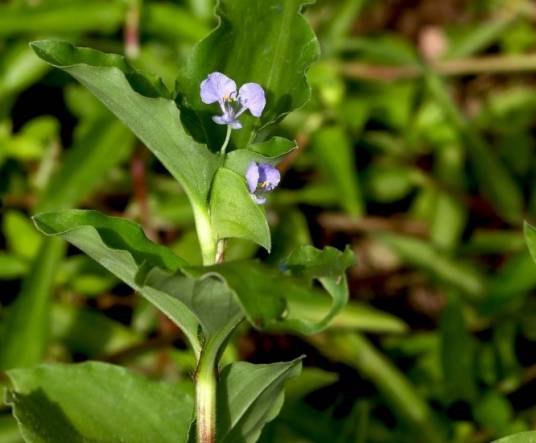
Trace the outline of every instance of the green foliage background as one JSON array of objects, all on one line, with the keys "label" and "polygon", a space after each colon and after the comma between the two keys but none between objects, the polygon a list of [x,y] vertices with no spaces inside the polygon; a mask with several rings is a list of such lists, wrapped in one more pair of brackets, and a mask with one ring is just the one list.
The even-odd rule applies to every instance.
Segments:
[{"label": "green foliage background", "polygon": [[[303,375],[287,384],[286,403],[280,416],[266,427],[260,442],[487,442],[503,436],[536,428],[536,300],[536,269],[523,238],[523,220],[536,221],[535,129],[536,9],[530,1],[453,1],[319,0],[304,11],[323,47],[321,59],[308,73],[314,98],[304,107],[281,121],[275,133],[297,140],[299,147],[281,166],[284,178],[280,189],[272,195],[267,209],[274,238],[269,262],[277,264],[299,244],[351,246],[359,260],[349,273],[351,302],[326,332],[306,339],[286,334],[262,334],[244,326],[236,334],[224,361],[242,359],[262,363],[305,355]],[[91,260],[56,238],[43,238],[28,217],[39,212],[78,207],[138,219],[148,235],[171,247],[180,256],[198,264],[201,259],[187,196],[130,132],[69,76],[37,59],[27,42],[52,37],[108,52],[125,53],[123,28],[135,3],[124,0],[14,0],[0,3],[0,319],[0,370],[31,366],[41,362],[78,362],[90,359],[116,363],[172,385],[189,385],[195,360],[184,349],[184,335],[150,306]],[[140,19],[141,49],[132,64],[161,78],[170,90],[194,44],[215,26],[212,0],[143,1]],[[23,441],[6,404],[0,407],[0,443]],[[228,260],[267,254],[245,240],[229,244]],[[295,299],[294,305],[320,320],[330,303]],[[79,369],[91,372],[100,366],[92,363]],[[137,404],[143,400],[134,393],[128,401]],[[217,55],[228,59],[232,70],[233,53]]]}]

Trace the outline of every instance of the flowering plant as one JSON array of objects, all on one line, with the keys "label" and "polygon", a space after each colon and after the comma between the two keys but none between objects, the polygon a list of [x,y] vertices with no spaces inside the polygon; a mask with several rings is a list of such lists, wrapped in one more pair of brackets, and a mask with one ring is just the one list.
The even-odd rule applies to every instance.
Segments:
[{"label": "flowering plant", "polygon": [[[57,441],[126,441],[125,433],[143,435],[142,441],[200,442],[255,442],[265,424],[276,416],[282,404],[283,383],[301,370],[301,357],[289,362],[261,365],[237,362],[221,368],[221,356],[234,330],[245,320],[255,328],[313,334],[323,330],[347,302],[348,292],[345,271],[355,260],[350,250],[342,251],[304,246],[292,252],[276,268],[256,260],[225,261],[226,241],[231,238],[245,239],[271,251],[271,236],[263,205],[281,181],[277,163],[297,146],[292,140],[270,136],[271,125],[308,100],[310,91],[304,73],[318,56],[318,42],[301,13],[304,0],[222,0],[219,5],[220,26],[196,46],[187,64],[179,73],[174,91],[167,88],[162,81],[138,72],[122,57],[51,40],[33,42],[32,47],[40,58],[73,76],[109,108],[149,148],[182,187],[190,200],[203,261],[202,265],[189,263],[167,248],[148,239],[140,227],[131,221],[83,209],[41,213],[33,219],[38,229],[46,235],[61,237],[93,258],[169,317],[183,332],[196,360],[194,399],[187,390],[150,385],[133,375],[102,364],[79,367],[43,368],[44,389],[64,389],[70,394],[58,397],[58,403],[75,394],[69,380],[91,377],[93,388],[105,396],[128,399],[137,395],[153,406],[154,416],[137,415],[135,430],[123,429],[110,421],[105,401],[94,415],[81,417],[76,410],[61,417],[62,424],[32,415],[26,399],[17,389],[8,394],[22,423],[34,437],[28,441],[46,441],[53,434]],[[331,304],[320,317],[310,317],[305,306],[331,296]],[[29,379],[27,373],[12,371],[13,380]],[[222,114],[213,115],[216,102]],[[258,23],[253,30],[247,23]],[[243,83],[239,89],[234,79]]]}]

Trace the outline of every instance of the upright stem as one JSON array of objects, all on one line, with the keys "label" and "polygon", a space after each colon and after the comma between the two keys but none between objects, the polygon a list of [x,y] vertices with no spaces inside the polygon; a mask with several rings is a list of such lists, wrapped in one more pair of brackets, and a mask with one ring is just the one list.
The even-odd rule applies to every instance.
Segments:
[{"label": "upright stem", "polygon": [[234,317],[221,329],[210,338],[204,345],[198,364],[195,377],[196,389],[196,419],[197,443],[216,443],[216,415],[217,393],[217,369],[219,356],[223,350],[227,339],[232,332],[243,319],[241,312]]},{"label": "upright stem", "polygon": [[202,352],[196,376],[196,401],[197,435],[197,443],[216,443],[216,390],[217,384],[215,363],[209,354]]},{"label": "upright stem", "polygon": [[[228,336],[241,320],[242,316],[238,316],[227,324],[228,325],[207,341],[204,345],[199,358],[195,379],[196,389],[196,427],[197,443],[216,443],[216,414],[217,392],[217,369],[219,353]],[[217,240],[212,228],[209,215],[206,210],[195,204],[193,206],[197,230],[203,257],[203,262],[205,266],[223,262],[224,258],[225,243],[223,239]],[[232,128],[228,125],[226,136],[219,153],[224,156],[231,137]]]},{"label": "upright stem", "polygon": [[202,205],[192,201],[192,207],[194,215],[196,228],[197,233],[202,255],[203,265],[207,266],[215,263],[216,253],[216,245],[217,241],[211,225],[210,218],[207,208]]},{"label": "upright stem", "polygon": [[230,125],[227,125],[227,128],[226,137],[222,146],[220,150],[221,155],[225,155],[227,146],[228,146],[230,140],[232,129]]}]

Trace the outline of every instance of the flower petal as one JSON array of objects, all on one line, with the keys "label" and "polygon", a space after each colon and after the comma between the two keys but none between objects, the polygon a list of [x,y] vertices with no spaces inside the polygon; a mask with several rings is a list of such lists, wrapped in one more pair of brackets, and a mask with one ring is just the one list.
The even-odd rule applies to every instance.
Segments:
[{"label": "flower petal", "polygon": [[266,104],[266,100],[264,90],[259,84],[255,83],[246,83],[240,88],[238,96],[239,101],[241,106],[248,109],[254,117],[260,117],[263,111]]},{"label": "flower petal", "polygon": [[210,73],[207,78],[201,82],[200,93],[203,103],[208,104],[216,102],[221,102],[224,98],[229,97],[234,94],[236,94],[236,83],[231,79],[225,75],[219,72]]},{"label": "flower petal", "polygon": [[256,191],[259,180],[259,167],[256,162],[252,161],[249,165],[246,172],[246,178],[248,186],[249,192],[253,194]]},{"label": "flower petal", "polygon": [[278,169],[273,166],[269,164],[260,164],[258,168],[259,168],[259,183],[266,183],[264,191],[271,191],[279,185],[280,179],[280,173]]},{"label": "flower petal", "polygon": [[228,123],[227,118],[223,115],[221,116],[213,116],[212,119],[214,122],[220,125],[227,125]]}]

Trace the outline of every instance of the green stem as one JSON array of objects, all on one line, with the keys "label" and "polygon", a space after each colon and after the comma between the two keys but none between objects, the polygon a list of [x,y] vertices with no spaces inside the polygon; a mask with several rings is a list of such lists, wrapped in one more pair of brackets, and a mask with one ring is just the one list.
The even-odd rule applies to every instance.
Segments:
[{"label": "green stem", "polygon": [[202,205],[192,202],[192,207],[194,215],[197,234],[202,254],[203,264],[206,266],[214,264],[216,259],[217,241],[211,225],[208,209]]},{"label": "green stem", "polygon": [[196,389],[196,419],[197,443],[216,443],[216,438],[217,375],[218,361],[228,338],[233,331],[243,319],[242,314],[238,314],[206,342],[202,351],[197,368],[195,377]]},{"label": "green stem", "polygon": [[226,137],[222,146],[220,150],[220,152],[222,156],[225,155],[227,146],[228,146],[230,140],[232,129],[230,125],[228,125],[227,128]]},{"label": "green stem", "polygon": [[216,439],[216,389],[217,385],[216,372],[216,359],[209,353],[203,352],[199,362],[196,381],[196,397],[197,443],[215,443]]}]

